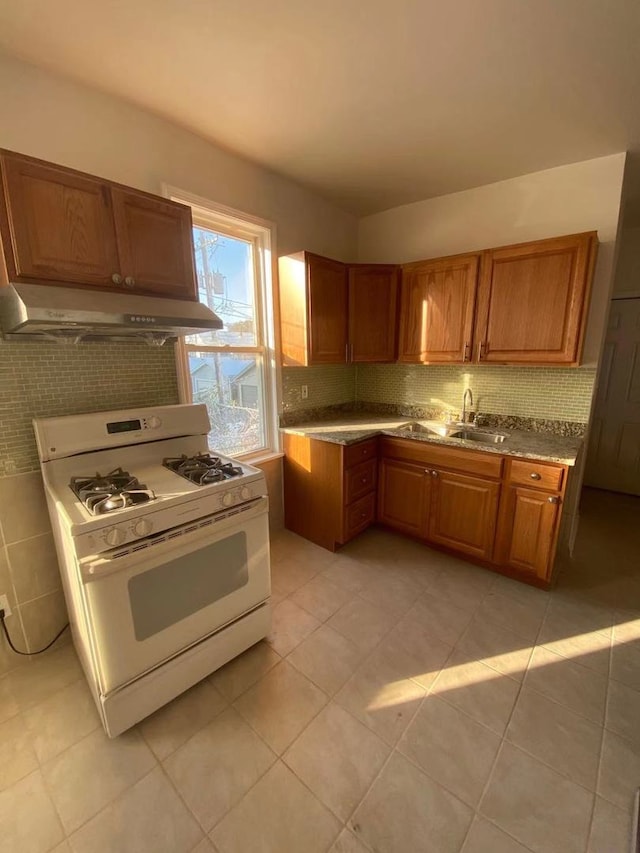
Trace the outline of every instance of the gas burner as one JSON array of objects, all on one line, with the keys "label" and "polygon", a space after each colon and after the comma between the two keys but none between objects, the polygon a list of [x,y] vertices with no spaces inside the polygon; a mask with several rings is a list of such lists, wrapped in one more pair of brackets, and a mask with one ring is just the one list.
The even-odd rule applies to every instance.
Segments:
[{"label": "gas burner", "polygon": [[206,453],[202,453],[191,456],[183,455],[179,457],[163,459],[163,466],[180,475],[196,485],[207,485],[244,474],[242,468],[234,465],[230,462],[224,462],[219,458]]},{"label": "gas burner", "polygon": [[97,472],[95,477],[89,476],[72,477],[69,486],[74,493],[92,515],[99,515],[132,506],[145,503],[155,499],[155,493],[139,482],[137,478],[121,468],[117,468],[104,476]]}]

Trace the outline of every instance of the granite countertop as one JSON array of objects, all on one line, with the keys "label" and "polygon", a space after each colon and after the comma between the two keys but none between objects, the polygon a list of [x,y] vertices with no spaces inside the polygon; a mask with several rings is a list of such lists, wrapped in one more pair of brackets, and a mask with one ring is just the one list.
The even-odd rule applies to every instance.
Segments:
[{"label": "granite countertop", "polygon": [[477,451],[574,465],[583,443],[583,438],[562,436],[551,433],[505,429],[490,429],[508,436],[501,444],[488,444],[460,439],[443,437],[436,434],[412,433],[400,430],[401,426],[411,423],[413,418],[368,416],[342,417],[335,420],[306,423],[281,428],[284,433],[300,435],[337,444],[348,445],[382,434],[405,439],[454,447],[463,447]]}]

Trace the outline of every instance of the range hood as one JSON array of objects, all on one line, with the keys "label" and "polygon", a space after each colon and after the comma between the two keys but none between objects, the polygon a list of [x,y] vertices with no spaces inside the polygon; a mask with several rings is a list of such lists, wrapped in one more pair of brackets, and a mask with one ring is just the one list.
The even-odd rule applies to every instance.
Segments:
[{"label": "range hood", "polygon": [[152,345],[160,345],[171,338],[220,329],[224,326],[218,316],[201,303],[125,293],[120,294],[88,289],[75,289],[53,285],[15,283],[0,287],[0,322],[5,338],[17,338],[46,339],[74,343],[84,340],[143,340]]}]

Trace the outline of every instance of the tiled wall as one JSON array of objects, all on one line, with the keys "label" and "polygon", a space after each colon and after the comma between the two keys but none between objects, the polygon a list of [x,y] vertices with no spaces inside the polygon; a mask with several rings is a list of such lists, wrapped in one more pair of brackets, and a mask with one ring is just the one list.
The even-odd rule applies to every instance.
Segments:
[{"label": "tiled wall", "polygon": [[[7,626],[17,646],[34,650],[47,643],[65,622],[66,613],[50,526],[44,496],[31,420],[35,416],[48,416],[178,402],[173,345],[167,344],[161,348],[150,347],[143,343],[87,343],[71,346],[36,342],[0,341],[0,593],[8,596],[13,615],[7,620]],[[25,660],[17,658],[0,638],[0,673]]]},{"label": "tiled wall", "polygon": [[[582,368],[578,369],[489,366],[431,366],[390,364],[384,365],[333,366],[283,369],[283,412],[300,411],[356,401],[378,403],[409,404],[459,412],[464,389],[470,386],[474,395],[474,409],[489,413],[587,423],[595,378],[595,369]],[[301,387],[304,383],[308,386],[309,394],[306,400],[301,400]]]},{"label": "tiled wall", "polygon": [[[352,366],[337,366],[299,367],[283,368],[282,373],[283,380],[282,387],[282,410],[286,412],[317,408],[355,401],[356,375],[356,368]],[[308,398],[303,400],[301,396],[301,387],[304,383],[308,388]]]},{"label": "tiled wall", "polygon": [[0,341],[0,476],[35,470],[39,468],[31,421],[33,417],[63,415],[136,406],[178,403],[174,348],[169,342],[162,347],[152,347],[142,342],[98,342],[69,345],[40,342]]},{"label": "tiled wall", "polygon": [[362,365],[357,368],[356,399],[365,402],[414,404],[460,412],[463,389],[469,387],[473,390],[475,410],[481,412],[546,419],[553,419],[586,423],[588,419],[595,378],[595,369],[578,369],[490,366],[443,366],[393,365]]}]

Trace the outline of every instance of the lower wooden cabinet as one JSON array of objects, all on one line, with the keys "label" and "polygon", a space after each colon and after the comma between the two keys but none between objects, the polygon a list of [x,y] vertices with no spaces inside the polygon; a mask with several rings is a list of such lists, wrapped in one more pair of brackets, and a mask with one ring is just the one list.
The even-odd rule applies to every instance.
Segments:
[{"label": "lower wooden cabinet", "polygon": [[426,538],[428,530],[428,517],[430,497],[431,478],[425,466],[388,458],[381,458],[379,469],[378,516],[379,522],[419,538]]},{"label": "lower wooden cabinet", "polygon": [[433,469],[431,473],[432,487],[427,538],[432,542],[442,545],[468,555],[489,561],[492,559],[500,492],[500,483],[473,476],[464,475],[442,470]]},{"label": "lower wooden cabinet", "polygon": [[287,433],[284,443],[285,527],[332,551],[355,536],[377,520],[380,524],[493,569],[540,586],[550,585],[567,475],[567,466],[406,439],[384,436],[344,446]]},{"label": "lower wooden cabinet", "polygon": [[347,446],[315,439],[302,435],[284,434],[284,499],[286,528],[332,551],[365,530],[375,519],[377,475],[377,437]]}]

